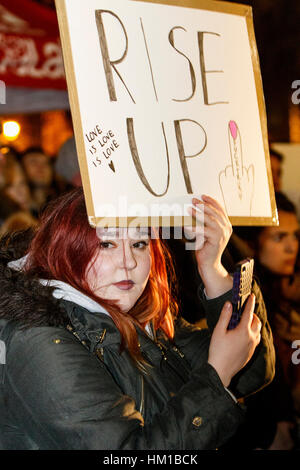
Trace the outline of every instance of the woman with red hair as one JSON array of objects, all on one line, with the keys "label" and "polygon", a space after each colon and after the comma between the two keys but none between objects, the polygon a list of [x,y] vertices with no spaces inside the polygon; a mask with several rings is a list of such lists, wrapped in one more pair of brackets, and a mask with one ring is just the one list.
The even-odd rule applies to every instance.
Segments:
[{"label": "woman with red hair", "polygon": [[202,302],[207,315],[208,328],[201,329],[189,324],[179,317],[172,286],[174,272],[168,251],[156,231],[130,228],[108,229],[92,228],[88,222],[83,193],[80,187],[52,202],[44,213],[39,227],[25,251],[27,255],[18,258],[26,243],[19,240],[17,253],[13,249],[17,241],[3,240],[1,253],[0,338],[0,445],[4,449],[214,449],[221,445],[235,432],[245,414],[237,399],[254,392],[271,381],[274,373],[274,351],[263,302],[259,289],[254,285],[254,293],[250,296],[239,325],[233,330],[227,329],[231,314],[231,300],[232,279],[221,263],[221,257],[231,233],[231,225],[222,207],[212,198],[203,195],[203,201],[193,200],[192,216],[199,220],[198,210],[204,211],[204,242],[200,244],[201,232],[195,231],[196,260],[203,283]]}]

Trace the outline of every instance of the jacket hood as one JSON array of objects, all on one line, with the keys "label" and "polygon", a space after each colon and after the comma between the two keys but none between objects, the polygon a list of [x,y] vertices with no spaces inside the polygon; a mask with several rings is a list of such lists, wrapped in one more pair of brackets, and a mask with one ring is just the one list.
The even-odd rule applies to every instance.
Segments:
[{"label": "jacket hood", "polygon": [[67,314],[60,304],[60,300],[53,297],[54,286],[45,286],[40,283],[39,279],[30,277],[22,271],[13,269],[8,266],[9,263],[25,255],[34,232],[30,231],[21,232],[11,236],[6,236],[1,239],[0,244],[0,317],[9,320],[15,320],[21,322],[24,327],[29,326],[55,326],[66,325],[68,322]]},{"label": "jacket hood", "polygon": [[[78,305],[89,310],[91,312],[100,312],[109,315],[109,313],[98,303],[77,289],[66,283],[62,281],[53,279],[54,280],[40,279],[38,280],[43,286],[52,287],[54,288],[52,292],[53,297],[57,299],[62,299],[71,302],[73,302]],[[28,255],[26,255],[21,258],[11,261],[7,264],[8,268],[18,271],[22,271],[23,267],[25,266]]]}]

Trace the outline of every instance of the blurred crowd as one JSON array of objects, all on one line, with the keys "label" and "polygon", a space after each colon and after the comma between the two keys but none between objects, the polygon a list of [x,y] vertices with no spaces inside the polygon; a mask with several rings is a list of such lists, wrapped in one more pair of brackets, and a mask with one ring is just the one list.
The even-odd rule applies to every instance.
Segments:
[{"label": "blurred crowd", "polygon": [[38,223],[40,213],[50,200],[60,195],[81,183],[79,168],[77,160],[74,138],[70,138],[61,148],[56,157],[50,157],[40,147],[29,148],[23,153],[17,152],[13,147],[3,146],[0,151],[0,235],[23,229],[34,228]]},{"label": "blurred crowd", "polygon": [[[299,250],[299,222],[295,206],[281,191],[281,179],[283,156],[271,148],[271,164],[280,226],[262,227],[234,227],[234,231],[224,256],[223,263],[228,270],[232,270],[236,262],[249,256],[255,258],[255,275],[261,287],[266,305],[275,345],[277,358],[276,373],[274,381],[262,391],[244,400],[248,410],[246,421],[237,434],[226,446],[227,449],[241,448],[250,449],[280,449],[289,450],[299,448],[300,398],[300,273]],[[37,227],[40,213],[50,200],[82,183],[77,159],[74,138],[70,138],[61,148],[56,157],[49,157],[41,148],[31,148],[20,154],[10,147],[1,147],[0,155],[0,237],[11,232]],[[201,318],[201,301],[199,295],[200,281],[192,251],[186,251],[182,240],[171,239],[166,241],[173,256],[179,282],[178,298],[181,311],[189,322],[202,324],[205,320]]]}]

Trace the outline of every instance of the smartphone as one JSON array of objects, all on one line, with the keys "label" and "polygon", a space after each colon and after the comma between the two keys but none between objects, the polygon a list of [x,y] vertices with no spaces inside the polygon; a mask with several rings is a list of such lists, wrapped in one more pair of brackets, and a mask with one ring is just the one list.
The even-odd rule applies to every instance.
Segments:
[{"label": "smartphone", "polygon": [[234,329],[238,324],[240,320],[242,313],[244,304],[248,297],[251,293],[252,287],[254,261],[252,258],[248,258],[236,264],[233,276],[233,289],[232,300],[233,310],[231,318],[228,327],[229,330]]}]

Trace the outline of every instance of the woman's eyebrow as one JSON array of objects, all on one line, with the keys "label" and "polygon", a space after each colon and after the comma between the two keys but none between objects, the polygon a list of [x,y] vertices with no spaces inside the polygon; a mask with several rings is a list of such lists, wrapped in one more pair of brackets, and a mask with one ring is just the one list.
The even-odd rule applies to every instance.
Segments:
[{"label": "woman's eyebrow", "polygon": [[279,235],[280,234],[281,235],[289,233],[288,232],[284,230],[278,230],[274,232],[273,231],[273,235]]},{"label": "woman's eyebrow", "polygon": [[279,235],[284,236],[292,234],[296,234],[300,232],[297,230],[292,231],[292,232],[284,230],[279,230],[275,232],[274,232],[272,236],[276,236]]},{"label": "woman's eyebrow", "polygon": [[125,238],[136,239],[145,238],[149,239],[150,237],[148,228],[138,229],[129,228],[128,230],[121,229],[117,228],[109,228],[107,229],[99,229],[97,230],[97,234],[101,239],[105,238],[120,239],[127,239]]},{"label": "woman's eyebrow", "polygon": [[132,233],[134,234],[129,234],[130,238],[137,238],[135,239],[145,238],[149,239],[150,237],[149,233],[146,231],[142,232],[138,231],[136,232]]},{"label": "woman's eyebrow", "polygon": [[98,237],[103,238],[103,237],[108,238],[106,237],[113,238],[120,238],[120,232],[118,228],[97,228],[97,233]]}]

